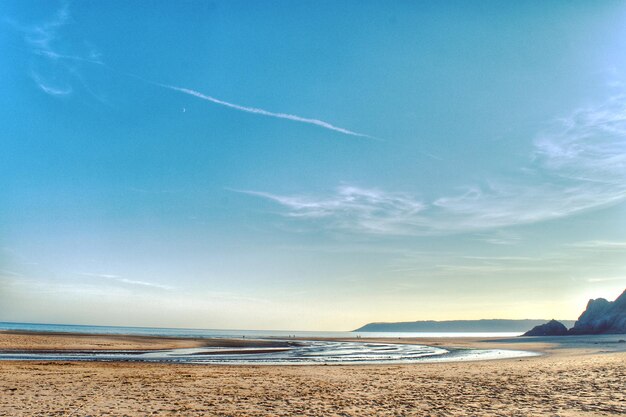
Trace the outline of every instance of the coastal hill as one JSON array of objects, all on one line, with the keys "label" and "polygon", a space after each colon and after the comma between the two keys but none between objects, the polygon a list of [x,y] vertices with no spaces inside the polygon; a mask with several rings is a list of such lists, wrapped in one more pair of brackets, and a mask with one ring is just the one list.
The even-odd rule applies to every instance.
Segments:
[{"label": "coastal hill", "polygon": [[537,326],[523,335],[526,336],[543,336],[550,335],[554,336],[567,335],[613,334],[626,334],[626,289],[618,298],[611,302],[603,298],[593,299],[589,300],[586,308],[572,328],[564,332],[563,329],[567,326],[565,322],[561,324],[554,320],[542,325]]},{"label": "coastal hill", "polygon": [[[524,332],[547,321],[544,319],[527,319],[519,320],[497,319],[484,319],[480,320],[463,320],[441,321],[390,322],[390,323],[381,322],[369,323],[353,331],[362,332]],[[569,327],[574,324],[574,320],[561,320],[562,323]]]},{"label": "coastal hill", "polygon": [[554,336],[567,335],[568,331],[567,327],[562,323],[558,321],[553,319],[546,323],[535,327],[524,334],[524,336]]}]

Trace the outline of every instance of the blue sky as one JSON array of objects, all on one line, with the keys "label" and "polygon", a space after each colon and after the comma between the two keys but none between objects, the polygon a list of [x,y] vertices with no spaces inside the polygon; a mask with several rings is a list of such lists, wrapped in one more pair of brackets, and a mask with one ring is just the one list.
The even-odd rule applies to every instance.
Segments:
[{"label": "blue sky", "polygon": [[0,320],[189,327],[344,330],[372,321],[478,318],[576,318],[590,296],[616,297],[626,285],[626,6],[620,2],[225,2],[72,2],[4,1],[0,6],[0,126]]}]

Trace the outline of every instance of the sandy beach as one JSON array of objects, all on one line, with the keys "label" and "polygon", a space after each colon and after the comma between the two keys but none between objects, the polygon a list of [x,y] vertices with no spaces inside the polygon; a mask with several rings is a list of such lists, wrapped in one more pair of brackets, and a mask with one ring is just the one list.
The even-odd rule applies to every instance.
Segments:
[{"label": "sandy beach", "polygon": [[[109,415],[207,415],[230,416],[298,415],[303,416],[426,415],[449,416],[457,415],[514,416],[542,415],[565,416],[623,415],[626,411],[626,343],[599,343],[593,340],[566,344],[540,339],[510,340],[492,339],[392,339],[397,343],[418,343],[450,347],[481,348],[493,347],[534,350],[544,354],[538,357],[474,362],[401,365],[329,366],[219,366],[105,362],[60,363],[0,361],[0,415],[13,416],[49,415],[62,416]],[[208,343],[252,343],[248,341],[216,341],[129,336],[51,335],[0,332],[0,349],[156,349],[174,347],[194,347]]]}]

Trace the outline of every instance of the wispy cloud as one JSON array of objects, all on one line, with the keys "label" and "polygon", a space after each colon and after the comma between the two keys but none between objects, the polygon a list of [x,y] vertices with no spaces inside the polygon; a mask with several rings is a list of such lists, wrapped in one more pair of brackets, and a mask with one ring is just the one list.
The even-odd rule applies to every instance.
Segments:
[{"label": "wispy cloud", "polygon": [[355,232],[380,233],[401,235],[412,234],[418,235],[467,232],[533,223],[559,218],[621,202],[626,198],[626,96],[616,96],[601,105],[577,110],[568,117],[559,119],[551,129],[540,133],[533,142],[533,151],[526,166],[522,167],[526,176],[522,178],[504,178],[488,180],[486,185],[468,187],[462,192],[425,201],[420,200],[408,193],[388,192],[383,190],[343,185],[327,195],[285,195],[263,192],[246,192],[279,203],[285,210],[284,214],[289,217],[304,219],[323,219],[331,227],[336,226]]},{"label": "wispy cloud", "polygon": [[609,277],[591,278],[587,279],[587,281],[592,283],[603,282],[622,281],[626,281],[626,274],[625,276],[615,277]]},{"label": "wispy cloud", "polygon": [[156,83],[160,86],[171,90],[180,92],[223,106],[237,110],[264,116],[289,120],[302,123],[309,124],[348,135],[373,139],[373,137],[368,135],[352,131],[321,120],[285,113],[268,111],[264,109],[239,105],[218,99],[191,89],[164,84]]},{"label": "wispy cloud", "polygon": [[[387,269],[390,274],[397,274],[402,277],[422,278],[426,281],[465,278],[479,278],[481,282],[501,282],[504,277],[519,277],[521,282],[534,282],[541,286],[545,284],[552,285],[558,282],[562,284],[574,281],[592,283],[626,280],[626,270],[621,252],[609,251],[589,251],[584,248],[571,245],[565,245],[551,249],[543,250],[539,255],[526,248],[497,248],[497,254],[492,254],[492,249],[485,253],[484,248],[476,247],[476,254],[467,254],[467,248],[460,252],[440,253],[435,252],[427,256],[400,255],[390,259]],[[552,276],[552,280],[544,280],[547,275]]]},{"label": "wispy cloud", "polygon": [[175,194],[183,192],[183,189],[150,189],[135,187],[127,187],[127,190],[133,192],[143,194]]},{"label": "wispy cloud", "polygon": [[105,280],[127,285],[145,287],[156,289],[165,290],[171,290],[174,288],[172,286],[151,282],[139,280],[128,279],[116,274],[97,273],[85,272],[80,272],[79,275],[92,278],[104,279]]},{"label": "wispy cloud", "polygon": [[85,46],[89,50],[74,54],[61,51],[71,50],[70,43],[64,40],[62,34],[63,29],[72,22],[68,3],[64,3],[49,20],[33,25],[22,25],[12,21],[8,21],[15,29],[23,34],[24,42],[31,56],[29,75],[42,92],[52,96],[61,97],[70,95],[74,92],[73,84],[82,84],[93,95],[92,90],[85,85],[79,70],[80,63],[102,64],[99,53],[91,46]]},{"label": "wispy cloud", "polygon": [[[284,215],[291,218],[332,220],[328,224],[354,232],[380,233],[394,235],[420,235],[460,233],[532,223],[559,218],[622,200],[622,196],[582,186],[574,186],[563,189],[553,184],[544,184],[536,186],[507,186],[483,188],[473,188],[459,195],[439,198],[431,202],[421,201],[407,193],[390,192],[353,186],[342,186],[332,193],[323,196],[305,195],[282,195],[248,190],[244,193],[274,201],[285,209]],[[517,239],[493,238],[487,240],[494,244],[515,244]],[[357,190],[361,200],[353,200],[354,196],[347,195],[345,189]]]},{"label": "wispy cloud", "polygon": [[522,262],[535,261],[541,258],[536,258],[524,256],[474,256],[468,255],[470,256],[463,256],[464,259],[495,262],[503,261],[516,262]]},{"label": "wispy cloud", "polygon": [[154,288],[165,290],[169,290],[173,289],[173,287],[168,285],[159,284],[151,282],[136,280],[127,279],[123,278],[118,278],[117,281],[124,284]]},{"label": "wispy cloud", "polygon": [[593,240],[589,240],[591,241],[586,241],[574,243],[570,245],[570,246],[586,250],[596,250],[605,251],[609,250],[616,251],[626,251],[626,241],[613,241]]},{"label": "wispy cloud", "polygon": [[598,106],[579,109],[567,118],[560,119],[554,128],[541,134],[535,142],[535,155],[549,171],[563,178],[580,182],[587,186],[595,186],[604,185],[608,188],[601,191],[622,198],[626,195],[626,184],[624,180],[626,172],[626,95],[619,95]]},{"label": "wispy cloud", "polygon": [[444,158],[441,157],[429,152],[425,152],[425,151],[421,153],[431,159],[438,161],[444,161]]},{"label": "wispy cloud", "polygon": [[65,96],[71,94],[73,90],[70,85],[66,85],[62,87],[58,87],[51,84],[47,81],[43,80],[39,74],[35,71],[31,71],[31,77],[40,89],[47,94],[54,96]]},{"label": "wispy cloud", "polygon": [[0,276],[20,277],[23,276],[22,274],[14,271],[8,270],[0,269]]},{"label": "wispy cloud", "polygon": [[519,236],[511,232],[502,230],[494,230],[496,231],[483,233],[477,236],[477,240],[478,240],[494,245],[514,245],[519,243],[523,239]]},{"label": "wispy cloud", "polygon": [[66,2],[60,7],[51,19],[40,24],[28,27],[22,27],[22,29],[25,33],[25,40],[32,46],[43,52],[52,52],[52,45],[58,38],[58,30],[64,26],[70,21],[69,4]]},{"label": "wispy cloud", "polygon": [[407,226],[412,225],[416,227],[421,225],[420,214],[425,208],[423,203],[404,193],[392,193],[374,189],[366,189],[353,186],[343,185],[336,189],[334,194],[323,198],[308,196],[282,196],[269,193],[252,191],[237,191],[239,192],[268,199],[277,203],[288,209],[287,216],[297,218],[327,220],[334,227],[350,231],[357,231],[376,234],[393,234],[400,235],[412,232]]},{"label": "wispy cloud", "polygon": [[121,278],[120,275],[115,274],[97,273],[86,272],[82,272],[78,274],[80,275],[95,278],[113,279],[117,279]]}]

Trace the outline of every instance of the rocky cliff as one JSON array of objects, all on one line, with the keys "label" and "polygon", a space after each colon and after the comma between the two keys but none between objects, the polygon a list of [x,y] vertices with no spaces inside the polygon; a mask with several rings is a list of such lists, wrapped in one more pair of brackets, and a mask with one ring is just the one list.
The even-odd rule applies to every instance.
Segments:
[{"label": "rocky cliff", "polygon": [[539,325],[535,327],[527,332],[522,335],[524,336],[560,336],[568,334],[568,330],[566,326],[562,323],[553,319],[545,324]]},{"label": "rocky cliff", "polygon": [[589,300],[586,309],[575,323],[574,327],[569,330],[568,334],[576,335],[587,334],[617,334],[626,333],[626,289],[615,301],[610,302],[602,298]]}]

